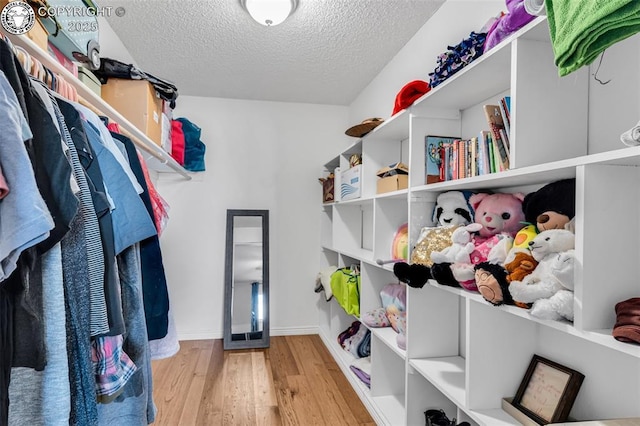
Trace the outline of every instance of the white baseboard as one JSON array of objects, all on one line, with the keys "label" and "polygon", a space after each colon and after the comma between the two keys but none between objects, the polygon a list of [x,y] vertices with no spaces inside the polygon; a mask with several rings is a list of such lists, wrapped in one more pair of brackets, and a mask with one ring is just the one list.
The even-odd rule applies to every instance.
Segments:
[{"label": "white baseboard", "polygon": [[[316,326],[311,326],[307,327],[270,327],[270,336],[304,335],[315,334],[319,334],[319,328]],[[200,340],[223,339],[223,331],[216,332],[212,331],[196,331],[194,332],[178,332],[178,340],[182,341],[191,340]]]},{"label": "white baseboard", "polygon": [[178,332],[178,341],[195,340],[204,340],[223,339],[223,332],[203,331],[197,332]]},{"label": "white baseboard", "polygon": [[311,326],[307,327],[270,327],[270,335],[273,336],[302,335],[319,334],[319,328],[316,326]]}]

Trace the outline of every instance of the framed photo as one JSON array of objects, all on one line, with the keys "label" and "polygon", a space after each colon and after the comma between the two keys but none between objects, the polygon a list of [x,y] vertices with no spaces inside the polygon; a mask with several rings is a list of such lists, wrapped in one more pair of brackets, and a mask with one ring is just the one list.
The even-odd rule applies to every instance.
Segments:
[{"label": "framed photo", "polygon": [[557,422],[561,422],[566,420],[585,376],[579,372],[535,354],[534,355],[512,403],[515,407],[541,425]]}]

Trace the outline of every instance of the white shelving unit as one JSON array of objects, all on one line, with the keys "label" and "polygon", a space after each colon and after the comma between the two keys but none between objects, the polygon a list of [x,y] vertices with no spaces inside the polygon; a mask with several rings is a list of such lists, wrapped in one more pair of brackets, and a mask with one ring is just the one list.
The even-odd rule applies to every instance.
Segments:
[{"label": "white shelving unit", "polygon": [[165,151],[154,142],[110,105],[92,91],[81,81],[51,56],[25,35],[15,35],[7,34],[12,43],[23,48],[28,53],[38,59],[48,69],[62,76],[64,80],[73,86],[84,104],[100,114],[119,124],[120,128],[134,143],[141,150],[147,154],[146,158],[148,166],[157,171],[178,173],[188,180],[192,179],[191,175]]},{"label": "white shelving unit", "polygon": [[[409,246],[414,247],[421,227],[433,225],[431,215],[437,194],[452,190],[488,190],[500,192],[530,192],[562,178],[576,178],[576,257],[575,322],[542,320],[531,317],[528,311],[514,306],[492,306],[477,293],[429,282],[422,289],[407,289],[407,349],[398,349],[392,328],[372,329],[371,389],[365,389],[349,369],[351,360],[334,340],[355,318],[345,314],[336,302],[318,301],[320,331],[325,342],[378,424],[424,424],[424,410],[441,407],[449,416],[475,425],[496,426],[520,424],[500,407],[502,398],[514,396],[533,354],[539,354],[583,373],[586,377],[570,416],[583,420],[640,416],[640,346],[616,341],[610,334],[615,321],[614,304],[640,294],[640,250],[636,242],[640,232],[640,193],[633,185],[640,180],[640,147],[626,148],[617,140],[621,131],[592,113],[613,107],[625,90],[590,82],[588,67],[560,79],[554,64],[546,17],[539,17],[490,51],[340,153],[325,165],[325,173],[339,165],[344,171],[351,153],[362,154],[362,198],[323,205],[321,214],[322,252],[321,266],[360,264],[362,275],[360,306],[363,313],[380,306],[380,290],[388,283],[397,282],[390,265],[379,266],[375,259],[389,259],[392,237],[400,225],[409,223]],[[506,95],[511,96],[510,170],[483,176],[425,185],[425,135],[448,135],[469,138],[488,127],[481,107]],[[376,195],[376,170],[399,160],[410,166],[409,189]],[[616,212],[624,212],[624,218],[614,219]],[[613,57],[624,58],[611,47]]]}]

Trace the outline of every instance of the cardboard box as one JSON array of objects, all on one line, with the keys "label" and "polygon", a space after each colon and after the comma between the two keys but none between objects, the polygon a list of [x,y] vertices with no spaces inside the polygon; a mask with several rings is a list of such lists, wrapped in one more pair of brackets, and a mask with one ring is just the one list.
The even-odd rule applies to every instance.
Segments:
[{"label": "cardboard box", "polygon": [[377,193],[379,194],[408,188],[408,167],[402,163],[396,163],[381,169],[377,172],[377,176],[380,178],[377,183]]},{"label": "cardboard box", "polygon": [[36,44],[44,51],[47,51],[48,42],[48,38],[49,34],[41,22],[40,19],[36,19],[36,22],[33,28],[26,33],[27,37],[29,38]]},{"label": "cardboard box", "polygon": [[408,188],[408,175],[393,175],[395,176],[390,176],[379,179],[377,183],[377,192],[378,194],[395,191]]},{"label": "cardboard box", "polygon": [[102,84],[92,71],[85,67],[80,65],[78,68],[78,79],[86,86],[97,95],[101,98],[101,88]]},{"label": "cardboard box", "polygon": [[129,80],[125,79],[109,78],[106,84],[102,85],[101,91],[103,99],[108,103],[159,146],[162,146],[162,101],[151,84],[144,80]]},{"label": "cardboard box", "polygon": [[352,199],[360,198],[361,194],[361,177],[362,165],[357,165],[346,170],[341,172],[341,183],[340,192],[341,194],[340,199],[344,201]]}]

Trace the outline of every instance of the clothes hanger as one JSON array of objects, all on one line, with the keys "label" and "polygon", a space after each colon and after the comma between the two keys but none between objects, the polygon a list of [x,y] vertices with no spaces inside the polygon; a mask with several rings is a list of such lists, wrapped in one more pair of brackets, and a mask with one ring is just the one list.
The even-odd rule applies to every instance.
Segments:
[{"label": "clothes hanger", "polygon": [[56,82],[51,72],[46,68],[44,68],[45,76],[45,82],[51,89],[55,91],[56,89]]},{"label": "clothes hanger", "polygon": [[25,70],[30,70],[32,66],[32,60],[30,55],[26,50],[21,47],[17,46],[15,46],[13,50],[20,63]]}]

